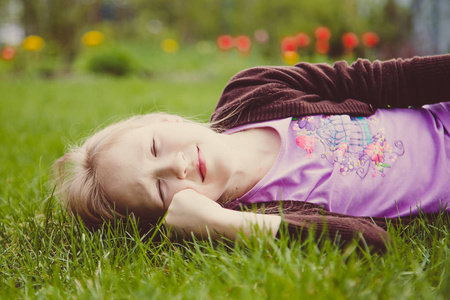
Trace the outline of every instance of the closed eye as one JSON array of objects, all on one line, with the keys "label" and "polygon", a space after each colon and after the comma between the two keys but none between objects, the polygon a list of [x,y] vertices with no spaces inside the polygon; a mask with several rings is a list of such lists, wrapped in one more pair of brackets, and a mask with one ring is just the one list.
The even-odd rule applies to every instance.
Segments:
[{"label": "closed eye", "polygon": [[163,195],[161,187],[161,181],[159,178],[157,181],[157,187],[159,194],[160,197],[162,202],[163,202],[164,206],[165,209],[165,204]]},{"label": "closed eye", "polygon": [[156,145],[155,140],[153,137],[152,148],[151,150],[154,157],[157,157]]}]

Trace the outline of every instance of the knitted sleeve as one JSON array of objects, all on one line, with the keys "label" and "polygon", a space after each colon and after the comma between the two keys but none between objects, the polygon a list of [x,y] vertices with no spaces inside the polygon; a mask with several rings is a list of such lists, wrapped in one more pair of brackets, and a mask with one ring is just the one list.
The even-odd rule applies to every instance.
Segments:
[{"label": "knitted sleeve", "polygon": [[336,62],[333,66],[326,64],[318,64],[300,63],[292,67],[257,67],[245,70],[239,73],[231,79],[223,91],[216,108],[211,118],[212,122],[222,122],[221,127],[231,127],[256,122],[293,116],[316,114],[346,114],[363,116],[372,114],[376,108],[420,106],[450,100],[450,55],[419,57],[372,62],[361,58],[349,66],[345,61]]},{"label": "knitted sleeve", "polygon": [[356,238],[358,242],[363,248],[367,245],[377,251],[385,252],[387,243],[389,243],[389,238],[386,231],[372,222],[364,218],[360,218],[337,216],[303,215],[296,213],[292,214],[288,213],[283,215],[283,220],[281,224],[280,229],[277,233],[278,238],[285,229],[290,238],[305,240],[310,234],[314,234],[315,240],[320,240],[322,236],[326,236],[332,240],[340,243],[340,245],[346,245],[351,242]]},{"label": "knitted sleeve", "polygon": [[[256,209],[256,212],[268,214],[281,214],[283,219],[276,237],[280,237],[282,232],[287,233],[290,238],[304,240],[312,233],[318,242],[324,235],[334,241],[338,241],[341,245],[345,245],[357,238],[362,246],[367,245],[377,251],[386,252],[386,246],[389,242],[389,238],[386,231],[388,221],[398,225],[399,219],[387,220],[383,218],[374,218],[356,217],[340,214],[328,212],[320,206],[315,204],[297,201],[269,201],[271,202],[258,203],[253,205],[243,206],[232,203],[225,205],[226,208],[237,210],[245,210]],[[405,218],[399,222],[407,223],[409,220]]]}]

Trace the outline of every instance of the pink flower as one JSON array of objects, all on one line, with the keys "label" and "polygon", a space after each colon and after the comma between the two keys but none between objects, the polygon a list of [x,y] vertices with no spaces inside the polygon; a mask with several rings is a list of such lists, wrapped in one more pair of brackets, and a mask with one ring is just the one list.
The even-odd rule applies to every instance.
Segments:
[{"label": "pink flower", "polygon": [[304,149],[310,154],[313,152],[315,143],[313,138],[309,136],[307,136],[301,135],[296,138],[296,144],[300,147]]},{"label": "pink flower", "polygon": [[371,156],[372,161],[376,163],[377,164],[383,161],[384,155],[384,149],[383,145],[379,142],[369,144],[364,151],[370,158]]}]

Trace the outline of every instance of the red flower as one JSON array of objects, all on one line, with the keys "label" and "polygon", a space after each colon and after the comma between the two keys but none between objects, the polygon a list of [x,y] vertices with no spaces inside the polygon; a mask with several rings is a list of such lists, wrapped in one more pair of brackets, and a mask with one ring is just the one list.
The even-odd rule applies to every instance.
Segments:
[{"label": "red flower", "polygon": [[359,40],[355,33],[351,33],[353,32],[349,32],[342,35],[342,42],[345,48],[350,49],[354,49],[359,44]]},{"label": "red flower", "polygon": [[252,45],[252,41],[251,40],[248,36],[243,35],[239,35],[241,36],[236,37],[236,42],[238,50],[238,51],[246,53],[249,52]]},{"label": "red flower", "polygon": [[235,46],[233,37],[229,35],[222,35],[217,38],[217,44],[220,49],[225,51],[229,50]]},{"label": "red flower", "polygon": [[298,47],[303,48],[308,47],[310,43],[310,38],[307,34],[303,33],[298,33],[295,38],[296,38],[296,42],[298,46]]},{"label": "red flower", "polygon": [[324,26],[320,26],[318,27],[317,27],[314,33],[315,37],[319,40],[326,40],[326,41],[330,39],[331,37],[331,30]]},{"label": "red flower", "polygon": [[297,51],[298,46],[297,45],[297,41],[295,38],[291,37],[284,37],[281,42],[281,49],[284,54],[284,52],[293,51]]},{"label": "red flower", "polygon": [[2,59],[6,61],[10,61],[14,59],[17,53],[16,49],[14,47],[8,46],[2,47],[0,55]]},{"label": "red flower", "polygon": [[376,46],[379,42],[379,37],[377,33],[373,32],[367,32],[362,35],[362,42],[365,47],[367,47],[371,48]]},{"label": "red flower", "polygon": [[329,51],[329,42],[325,40],[317,40],[316,43],[315,48],[317,53],[324,55],[328,53]]}]

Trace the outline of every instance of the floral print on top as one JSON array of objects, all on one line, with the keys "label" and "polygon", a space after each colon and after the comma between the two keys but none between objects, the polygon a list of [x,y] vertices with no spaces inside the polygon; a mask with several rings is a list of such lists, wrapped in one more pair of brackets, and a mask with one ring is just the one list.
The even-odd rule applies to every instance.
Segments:
[{"label": "floral print on top", "polygon": [[[339,168],[340,174],[345,176],[349,173],[353,173],[363,179],[370,173],[374,177],[380,174],[383,178],[385,175],[385,170],[392,167],[398,157],[403,156],[405,152],[404,146],[402,141],[398,139],[390,143],[386,138],[384,132],[385,128],[377,128],[378,121],[377,117],[353,117],[346,115],[341,115],[325,116],[318,115],[314,116],[307,116],[299,118],[293,118],[292,130],[296,131],[296,144],[307,152],[307,158],[311,158],[318,153],[331,164],[339,164]],[[317,149],[321,147],[321,151]]]}]

